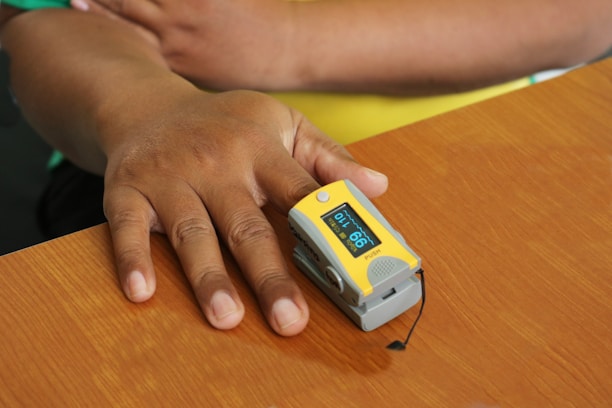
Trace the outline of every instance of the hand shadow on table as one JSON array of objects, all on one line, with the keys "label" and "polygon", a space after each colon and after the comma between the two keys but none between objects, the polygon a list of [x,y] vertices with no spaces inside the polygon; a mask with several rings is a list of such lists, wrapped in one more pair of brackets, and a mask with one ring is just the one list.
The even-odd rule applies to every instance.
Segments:
[{"label": "hand shadow on table", "polygon": [[[284,229],[277,229],[280,244],[290,271],[302,290],[310,307],[310,319],[307,328],[297,336],[283,337],[274,333],[265,319],[254,295],[227,249],[222,246],[227,269],[240,295],[246,310],[245,319],[236,329],[222,332],[209,325],[185,276],[181,271],[179,262],[165,237],[158,235],[153,235],[153,249],[160,252],[154,258],[171,262],[172,266],[157,269],[176,273],[159,273],[157,294],[145,304],[136,305],[138,309],[147,303],[155,304],[155,308],[171,306],[176,310],[165,310],[163,314],[172,314],[184,324],[186,319],[197,317],[198,332],[201,328],[205,333],[197,336],[207,342],[204,346],[214,353],[216,347],[228,347],[236,349],[237,356],[248,354],[251,359],[253,355],[272,356],[283,354],[282,361],[295,360],[302,364],[308,363],[323,364],[333,371],[344,372],[351,371],[364,375],[371,375],[386,369],[397,356],[410,352],[409,347],[403,351],[395,351],[385,348],[394,340],[403,338],[416,314],[416,307],[391,322],[371,332],[363,332],[345,315],[305,276],[297,269],[292,260],[292,252],[295,241],[289,230],[286,218],[274,211],[265,209],[266,214],[274,225],[287,225]],[[169,283],[171,291],[180,290],[181,296],[170,296],[175,300],[173,304],[160,305]],[[175,303],[177,298],[181,299],[179,304]]]}]

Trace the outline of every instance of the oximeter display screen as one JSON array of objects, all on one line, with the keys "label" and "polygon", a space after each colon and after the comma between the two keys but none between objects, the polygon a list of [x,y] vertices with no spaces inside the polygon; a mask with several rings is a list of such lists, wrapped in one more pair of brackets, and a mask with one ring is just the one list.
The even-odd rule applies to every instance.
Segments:
[{"label": "oximeter display screen", "polygon": [[321,217],[325,223],[348,250],[356,258],[380,244],[380,242],[370,229],[356,213],[350,205],[345,203],[326,214]]}]

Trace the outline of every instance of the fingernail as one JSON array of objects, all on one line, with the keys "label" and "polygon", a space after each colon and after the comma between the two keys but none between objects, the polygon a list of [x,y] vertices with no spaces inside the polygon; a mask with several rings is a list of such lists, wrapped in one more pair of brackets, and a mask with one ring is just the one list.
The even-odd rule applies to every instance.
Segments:
[{"label": "fingernail", "polygon": [[147,285],[144,277],[141,272],[137,271],[132,271],[129,275],[127,279],[127,283],[128,295],[131,300],[136,301],[147,297],[148,295]]},{"label": "fingernail", "polygon": [[273,306],[272,313],[277,324],[282,330],[292,325],[301,319],[303,314],[301,310],[289,299],[284,298],[276,301]]},{"label": "fingernail", "polygon": [[367,171],[372,175],[376,177],[384,176],[387,177],[384,174],[372,169],[368,168],[367,167]]},{"label": "fingernail", "polygon": [[228,316],[238,311],[237,305],[232,297],[228,293],[221,291],[219,291],[214,294],[212,298],[211,303],[212,310],[214,315],[217,320],[223,320]]},{"label": "fingernail", "polygon": [[76,9],[83,11],[88,11],[89,9],[89,5],[83,0],[71,0],[71,6]]}]

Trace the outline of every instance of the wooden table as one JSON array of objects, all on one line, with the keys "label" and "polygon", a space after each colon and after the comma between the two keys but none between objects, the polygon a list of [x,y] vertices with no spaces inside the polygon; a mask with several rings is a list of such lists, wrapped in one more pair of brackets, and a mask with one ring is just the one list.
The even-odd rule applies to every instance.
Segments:
[{"label": "wooden table", "polygon": [[[425,312],[406,351],[398,352],[384,348],[392,340],[404,337],[417,312],[416,307],[374,332],[361,332],[292,266],[311,306],[311,321],[305,333],[292,339],[275,336],[267,327],[254,300],[228,257],[228,264],[249,310],[240,328],[229,332],[214,331],[205,321],[164,237],[154,235],[152,246],[159,277],[157,295],[144,305],[132,305],[121,295],[115,275],[107,228],[103,225],[0,258],[0,406],[57,407],[77,406],[266,407],[545,407],[612,407],[612,222],[612,59],[556,79],[351,145],[350,150],[362,162],[390,175],[390,191],[374,202],[422,257],[429,292]],[[289,262],[293,243],[283,216],[271,214]]]}]

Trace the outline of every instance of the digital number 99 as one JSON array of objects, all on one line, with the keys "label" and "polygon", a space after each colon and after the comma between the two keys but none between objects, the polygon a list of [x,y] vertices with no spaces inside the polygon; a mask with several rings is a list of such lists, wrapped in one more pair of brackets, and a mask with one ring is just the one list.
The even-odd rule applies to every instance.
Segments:
[{"label": "digital number 99", "polygon": [[362,232],[358,231],[354,231],[356,232],[351,233],[349,237],[350,240],[354,243],[357,248],[361,248],[368,244],[368,239],[364,238]]}]

